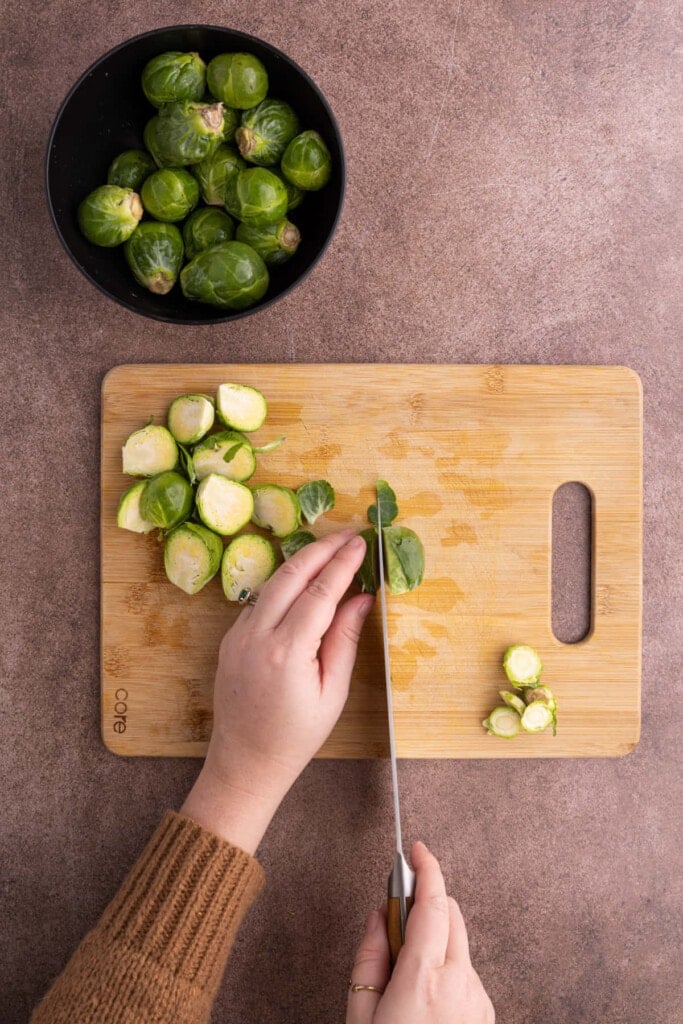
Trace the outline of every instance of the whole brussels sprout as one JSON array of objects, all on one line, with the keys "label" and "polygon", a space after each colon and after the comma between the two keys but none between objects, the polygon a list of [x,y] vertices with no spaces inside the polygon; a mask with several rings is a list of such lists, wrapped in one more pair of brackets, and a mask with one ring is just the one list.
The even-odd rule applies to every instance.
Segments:
[{"label": "whole brussels sprout", "polygon": [[143,210],[139,195],[131,189],[108,184],[95,189],[79,205],[77,216],[79,227],[84,236],[94,244],[105,247],[114,247],[126,241],[136,228],[143,214]]},{"label": "whole brussels sprout", "polygon": [[174,224],[151,221],[143,221],[126,242],[124,248],[125,258],[136,280],[143,286],[155,294],[166,294],[171,290],[178,278],[183,259],[183,241],[180,231]]},{"label": "whole brussels sprout", "polygon": [[140,513],[143,519],[162,529],[170,529],[187,519],[192,509],[194,496],[193,488],[187,480],[176,471],[166,471],[148,480],[140,498]]},{"label": "whole brussels sprout", "polygon": [[268,77],[265,67],[257,57],[246,53],[229,53],[219,55],[211,60],[207,69],[207,86],[212,95],[230,107],[240,109],[248,109],[257,105],[266,97],[268,90]]},{"label": "whole brussels sprout", "polygon": [[242,116],[241,125],[234,134],[242,156],[250,162],[262,166],[269,166],[279,162],[288,144],[299,131],[299,122],[296,114],[288,103],[275,99],[265,99],[257,106],[244,112]]},{"label": "whole brussels sprout", "polygon": [[110,165],[107,177],[107,183],[138,191],[146,177],[157,169],[155,162],[149,154],[142,150],[126,150],[117,156]]},{"label": "whole brussels sprout", "polygon": [[252,168],[240,172],[229,179],[226,191],[225,205],[228,212],[240,220],[258,226],[282,220],[287,210],[287,191],[281,179],[265,168]]},{"label": "whole brussels sprout", "polygon": [[196,210],[187,220],[183,227],[183,237],[187,258],[192,259],[200,252],[233,239],[235,232],[234,223],[227,213],[220,209],[210,207]]},{"label": "whole brussels sprout", "polygon": [[181,167],[198,163],[213,152],[221,142],[224,122],[223,107],[220,103],[208,104],[186,100],[166,104],[160,109],[159,114],[149,121],[144,130],[144,142],[159,167]]},{"label": "whole brussels sprout", "polygon": [[150,60],[143,69],[141,83],[146,97],[153,106],[159,107],[166,103],[181,100],[201,100],[205,91],[206,66],[196,52],[187,53],[171,51],[159,55]]},{"label": "whole brussels sprout", "polygon": [[141,190],[142,203],[146,211],[157,220],[167,222],[182,221],[199,203],[199,185],[190,172],[182,168],[166,168],[155,172],[146,179]]},{"label": "whole brussels sprout", "polygon": [[304,199],[305,192],[287,180],[279,169],[271,166],[270,171],[278,177],[283,183],[286,189],[287,195],[287,212],[288,212],[298,207]]},{"label": "whole brussels sprout", "polygon": [[182,269],[180,277],[183,294],[189,299],[225,308],[238,310],[247,308],[261,299],[267,290],[269,279],[268,271],[262,259],[251,247],[236,241],[230,241],[201,252]]},{"label": "whole brussels sprout", "polygon": [[281,170],[285,177],[296,186],[306,191],[316,191],[322,188],[329,180],[331,173],[331,156],[322,138],[317,132],[310,130],[297,135],[288,145],[281,160]]},{"label": "whole brussels sprout", "polygon": [[208,205],[224,206],[227,184],[229,179],[247,166],[235,149],[222,143],[212,154],[200,162],[192,166],[192,173],[199,183],[203,201]]},{"label": "whole brussels sprout", "polygon": [[276,265],[284,263],[297,251],[301,238],[298,228],[286,218],[276,223],[259,227],[244,223],[238,225],[236,233],[237,240],[251,246],[263,259],[267,265]]}]

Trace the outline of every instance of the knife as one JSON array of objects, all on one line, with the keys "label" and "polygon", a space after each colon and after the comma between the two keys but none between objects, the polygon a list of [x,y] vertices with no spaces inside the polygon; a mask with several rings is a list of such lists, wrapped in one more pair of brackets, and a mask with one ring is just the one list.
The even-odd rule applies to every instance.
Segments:
[{"label": "knife", "polygon": [[392,966],[394,965],[405,939],[406,920],[413,903],[415,883],[415,875],[403,855],[395,739],[387,614],[386,590],[384,572],[384,550],[379,489],[377,495],[377,506],[379,581],[387,707],[395,828],[395,860],[388,882],[387,929]]}]

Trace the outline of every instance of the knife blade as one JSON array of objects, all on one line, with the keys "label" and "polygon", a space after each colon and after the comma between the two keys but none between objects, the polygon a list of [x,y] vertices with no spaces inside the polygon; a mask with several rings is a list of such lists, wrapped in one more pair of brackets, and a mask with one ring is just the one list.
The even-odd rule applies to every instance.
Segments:
[{"label": "knife blade", "polygon": [[384,569],[384,543],[383,539],[380,494],[378,487],[376,505],[377,511],[379,582],[388,724],[395,830],[395,858],[388,882],[387,929],[392,965],[396,962],[401,947],[404,943],[407,917],[414,899],[415,876],[403,853],[397,766],[393,706],[387,612],[386,589]]}]

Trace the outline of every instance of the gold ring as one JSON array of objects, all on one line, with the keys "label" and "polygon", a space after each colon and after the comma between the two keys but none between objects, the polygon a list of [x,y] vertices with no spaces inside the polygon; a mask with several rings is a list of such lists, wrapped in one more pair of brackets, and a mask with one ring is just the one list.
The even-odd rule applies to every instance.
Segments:
[{"label": "gold ring", "polygon": [[348,986],[349,990],[354,993],[362,991],[366,991],[375,992],[381,995],[384,993],[384,988],[372,985],[359,984],[349,981]]},{"label": "gold ring", "polygon": [[240,606],[243,606],[247,604],[251,605],[255,605],[259,595],[254,594],[250,588],[246,587],[238,595],[237,601]]}]

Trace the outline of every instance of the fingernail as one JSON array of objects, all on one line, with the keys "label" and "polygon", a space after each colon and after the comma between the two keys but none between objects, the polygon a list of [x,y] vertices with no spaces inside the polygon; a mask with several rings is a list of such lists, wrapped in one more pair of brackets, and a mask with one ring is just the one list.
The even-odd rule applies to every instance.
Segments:
[{"label": "fingernail", "polygon": [[379,922],[379,915],[377,911],[373,910],[368,914],[366,922],[366,930],[371,932],[376,930]]},{"label": "fingernail", "polygon": [[358,613],[361,618],[365,618],[371,610],[374,604],[374,597],[371,595],[367,595],[363,600],[358,602]]}]

